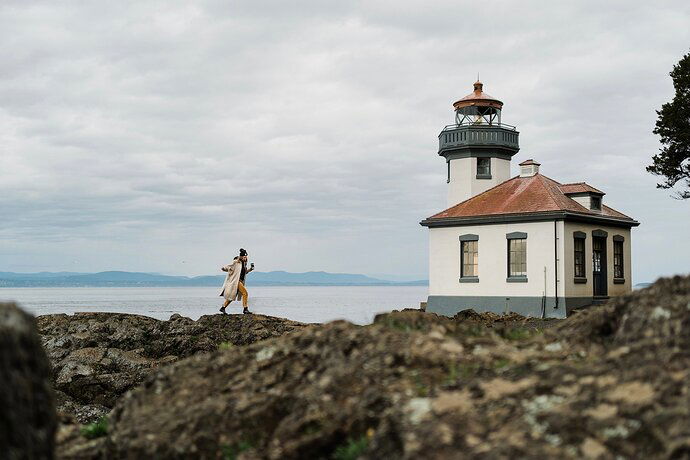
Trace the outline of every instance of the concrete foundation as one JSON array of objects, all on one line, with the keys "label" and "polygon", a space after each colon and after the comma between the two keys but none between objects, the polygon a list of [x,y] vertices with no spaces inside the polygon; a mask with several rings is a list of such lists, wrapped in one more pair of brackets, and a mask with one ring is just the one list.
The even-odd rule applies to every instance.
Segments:
[{"label": "concrete foundation", "polygon": [[593,304],[593,297],[558,297],[558,304],[555,297],[539,297],[519,296],[509,297],[487,296],[429,296],[426,311],[446,316],[453,316],[461,310],[472,309],[478,312],[490,312],[501,314],[513,312],[526,316],[552,318],[565,318],[572,310]]}]

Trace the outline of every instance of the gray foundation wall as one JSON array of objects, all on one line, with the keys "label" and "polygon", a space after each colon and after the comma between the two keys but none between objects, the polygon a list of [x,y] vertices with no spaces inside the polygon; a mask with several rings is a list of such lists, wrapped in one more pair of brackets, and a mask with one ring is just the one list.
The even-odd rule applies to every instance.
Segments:
[{"label": "gray foundation wall", "polygon": [[542,312],[546,318],[564,318],[574,309],[592,304],[592,297],[558,297],[558,307],[556,307],[556,297],[528,297],[466,296],[429,296],[426,311],[446,316],[453,316],[461,310],[472,309],[478,312],[491,312],[499,314],[514,312],[525,316],[542,317]]}]

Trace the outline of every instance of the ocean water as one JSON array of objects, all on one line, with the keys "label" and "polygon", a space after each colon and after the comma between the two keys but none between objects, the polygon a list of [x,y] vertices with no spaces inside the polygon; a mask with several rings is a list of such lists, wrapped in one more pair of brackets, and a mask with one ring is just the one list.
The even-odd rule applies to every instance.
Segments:
[{"label": "ocean water", "polygon": [[[114,312],[138,314],[166,320],[175,313],[194,319],[203,315],[216,314],[222,303],[218,287],[85,287],[71,288],[0,288],[0,301],[14,301],[27,311],[37,316],[56,313],[95,312]],[[249,306],[253,312],[311,323],[321,323],[340,319],[344,319],[356,324],[367,324],[372,322],[376,314],[406,308],[418,308],[421,301],[426,301],[428,290],[427,286],[269,286],[249,287]],[[227,309],[228,313],[241,313],[241,302],[234,301]]]}]

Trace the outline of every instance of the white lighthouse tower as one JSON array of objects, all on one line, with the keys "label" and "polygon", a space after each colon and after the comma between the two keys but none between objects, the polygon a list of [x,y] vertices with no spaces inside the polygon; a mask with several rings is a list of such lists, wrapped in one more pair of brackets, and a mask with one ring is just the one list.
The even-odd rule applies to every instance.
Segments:
[{"label": "white lighthouse tower", "polygon": [[453,104],[455,111],[455,123],[445,127],[439,135],[439,155],[445,157],[447,163],[448,207],[455,205],[510,179],[510,160],[519,150],[518,138],[519,134],[515,127],[501,122],[502,102],[483,92],[483,84],[478,80],[474,85],[474,91]]}]

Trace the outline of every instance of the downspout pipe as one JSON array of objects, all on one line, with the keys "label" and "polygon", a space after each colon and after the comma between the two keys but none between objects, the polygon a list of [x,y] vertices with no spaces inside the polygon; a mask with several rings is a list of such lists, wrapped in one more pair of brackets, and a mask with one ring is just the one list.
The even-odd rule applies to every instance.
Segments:
[{"label": "downspout pipe", "polygon": [[546,304],[547,282],[547,268],[548,267],[544,266],[544,288],[541,305],[541,318],[545,320],[546,314]]},{"label": "downspout pipe", "polygon": [[555,280],[554,278],[555,284],[555,302],[554,309],[558,309],[559,305],[558,288],[558,243],[557,222],[559,221],[554,220],[554,261],[555,263],[554,268]]}]

